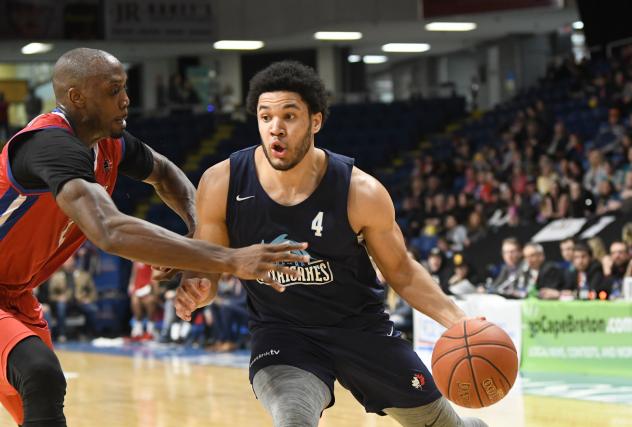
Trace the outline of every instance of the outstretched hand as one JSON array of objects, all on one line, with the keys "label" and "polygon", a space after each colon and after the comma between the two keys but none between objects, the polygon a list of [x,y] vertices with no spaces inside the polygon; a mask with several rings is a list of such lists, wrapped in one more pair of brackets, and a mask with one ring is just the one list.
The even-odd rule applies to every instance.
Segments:
[{"label": "outstretched hand", "polygon": [[307,248],[307,243],[284,243],[282,244],[258,244],[247,247],[234,250],[233,259],[234,270],[233,274],[238,277],[249,280],[258,280],[273,288],[279,292],[283,292],[285,288],[283,285],[271,277],[270,272],[282,273],[290,276],[296,278],[297,274],[296,271],[281,263],[309,263],[309,255],[304,255],[300,253]]}]

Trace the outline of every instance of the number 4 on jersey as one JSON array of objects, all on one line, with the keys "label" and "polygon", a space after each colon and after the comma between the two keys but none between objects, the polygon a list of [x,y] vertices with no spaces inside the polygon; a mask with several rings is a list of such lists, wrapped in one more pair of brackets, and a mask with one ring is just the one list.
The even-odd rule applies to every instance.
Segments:
[{"label": "number 4 on jersey", "polygon": [[322,236],[323,227],[322,222],[323,224],[323,215],[324,215],[322,211],[319,211],[317,215],[314,218],[312,222],[311,229],[315,232],[315,236],[320,237]]}]

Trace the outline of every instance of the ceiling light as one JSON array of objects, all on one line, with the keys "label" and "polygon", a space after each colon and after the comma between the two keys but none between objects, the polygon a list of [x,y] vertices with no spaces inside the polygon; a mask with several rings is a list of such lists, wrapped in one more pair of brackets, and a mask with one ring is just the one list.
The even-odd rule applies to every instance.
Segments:
[{"label": "ceiling light", "polygon": [[380,64],[386,62],[388,59],[388,57],[383,55],[365,55],[363,58],[363,62],[366,64]]},{"label": "ceiling light", "polygon": [[584,28],[584,23],[581,21],[575,21],[574,23],[573,21],[572,27],[576,30],[580,30]]},{"label": "ceiling light", "polygon": [[313,34],[315,39],[322,40],[357,40],[362,38],[362,32],[332,32],[320,31]]},{"label": "ceiling light", "polygon": [[21,48],[21,52],[26,55],[45,53],[51,51],[54,45],[47,43],[29,43]]},{"label": "ceiling light", "polygon": [[221,40],[214,43],[213,46],[215,49],[222,50],[256,50],[261,48],[265,45],[262,41],[248,40]]},{"label": "ceiling light", "polygon": [[403,53],[410,52],[424,52],[430,50],[430,45],[426,43],[389,43],[382,46],[382,51],[387,52],[399,52]]},{"label": "ceiling light", "polygon": [[432,22],[425,25],[425,29],[429,31],[471,31],[477,28],[476,23],[470,22]]},{"label": "ceiling light", "polygon": [[356,63],[362,61],[362,57],[359,55],[351,54],[353,55],[349,55],[347,59],[349,63]]}]

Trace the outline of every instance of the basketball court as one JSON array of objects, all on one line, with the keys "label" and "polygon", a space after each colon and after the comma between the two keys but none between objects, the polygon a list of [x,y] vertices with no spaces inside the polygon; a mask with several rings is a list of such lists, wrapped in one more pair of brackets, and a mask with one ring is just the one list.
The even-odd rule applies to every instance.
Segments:
[{"label": "basketball court", "polygon": [[[66,414],[69,426],[78,427],[192,427],[196,426],[219,427],[272,427],[271,420],[256,400],[249,385],[247,373],[248,353],[244,351],[226,354],[209,353],[205,351],[153,344],[107,347],[78,344],[60,345],[58,353],[68,380]],[[632,426],[632,383],[622,380],[576,376],[529,375],[520,378],[508,396],[495,406],[479,410],[457,410],[463,415],[475,415],[483,419],[492,427],[617,427]],[[349,392],[337,385],[335,406],[325,411],[320,427],[394,427],[399,425],[389,418],[365,413]],[[0,411],[0,426],[14,425],[5,411]]]}]

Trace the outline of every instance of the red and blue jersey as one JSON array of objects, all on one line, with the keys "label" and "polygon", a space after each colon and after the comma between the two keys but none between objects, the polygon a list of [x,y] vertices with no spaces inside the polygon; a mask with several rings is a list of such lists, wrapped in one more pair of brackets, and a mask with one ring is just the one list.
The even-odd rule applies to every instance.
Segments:
[{"label": "red and blue jersey", "polygon": [[[34,288],[45,281],[79,248],[86,238],[82,232],[58,206],[50,189],[25,189],[13,178],[9,157],[9,147],[19,139],[19,144],[28,144],[28,138],[24,138],[25,134],[52,128],[62,129],[74,135],[74,131],[64,116],[59,111],[38,116],[6,144],[0,156],[0,293],[14,292],[18,293]],[[123,139],[103,138],[94,147],[95,160],[94,171],[96,182],[103,186],[109,194],[113,192],[117,177],[119,164],[123,158],[124,144]]]}]

